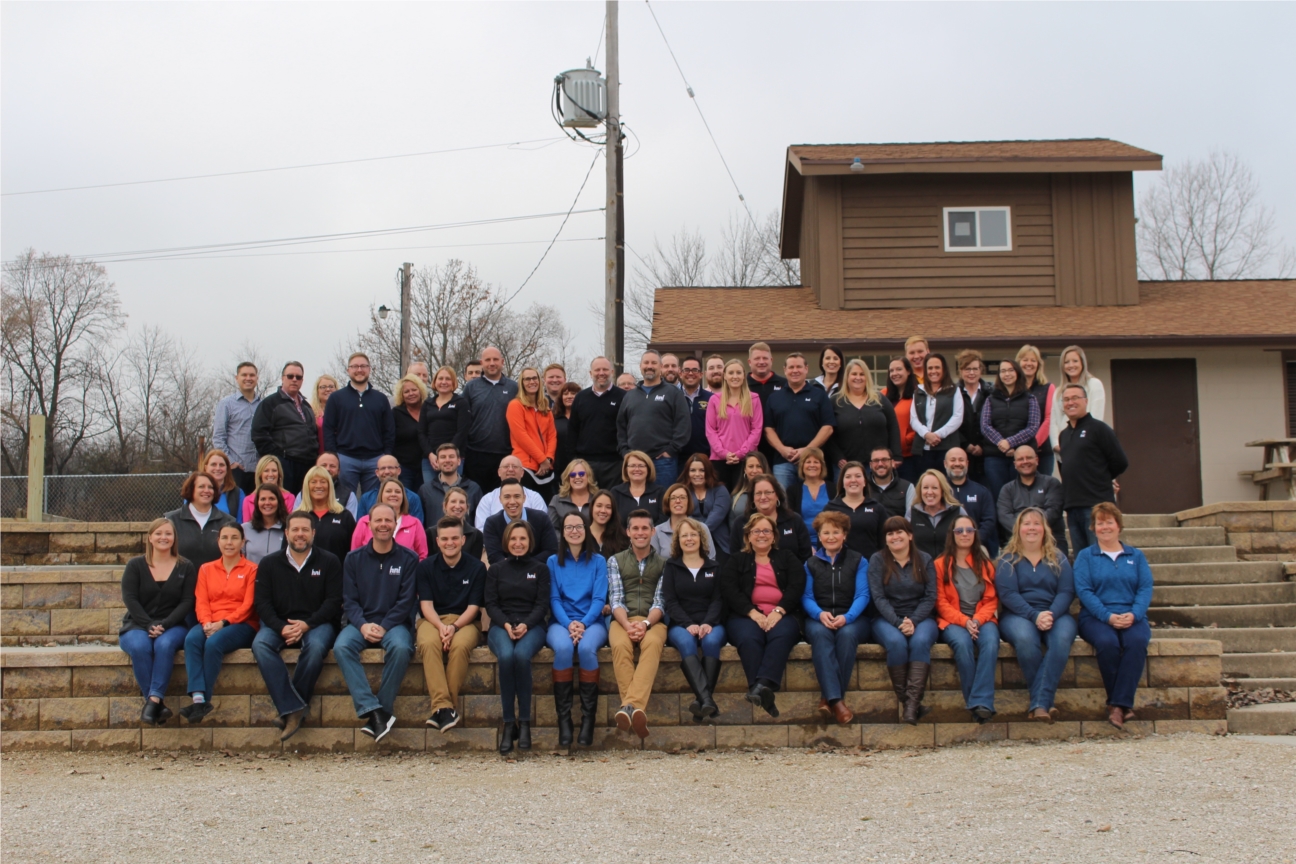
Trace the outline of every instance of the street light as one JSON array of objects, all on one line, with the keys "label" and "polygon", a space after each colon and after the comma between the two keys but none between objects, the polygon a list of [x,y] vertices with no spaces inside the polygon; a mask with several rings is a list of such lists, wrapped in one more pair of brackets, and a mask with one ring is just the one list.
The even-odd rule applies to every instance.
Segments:
[{"label": "street light", "polygon": [[392,310],[388,307],[382,304],[377,311],[380,319],[385,320],[389,314]]}]

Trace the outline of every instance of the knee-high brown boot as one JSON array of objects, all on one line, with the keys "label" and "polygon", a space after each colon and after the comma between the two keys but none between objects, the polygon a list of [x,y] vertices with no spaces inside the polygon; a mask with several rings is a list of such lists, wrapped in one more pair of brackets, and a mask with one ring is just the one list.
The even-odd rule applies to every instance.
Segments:
[{"label": "knee-high brown boot", "polygon": [[887,670],[889,674],[897,700],[897,713],[902,712],[905,704],[906,698],[908,668],[908,664],[899,664],[901,665],[888,666]]},{"label": "knee-high brown boot", "polygon": [[911,662],[908,665],[908,672],[905,704],[903,717],[903,721],[910,725],[917,725],[919,718],[927,712],[921,704],[925,690],[931,663]]}]

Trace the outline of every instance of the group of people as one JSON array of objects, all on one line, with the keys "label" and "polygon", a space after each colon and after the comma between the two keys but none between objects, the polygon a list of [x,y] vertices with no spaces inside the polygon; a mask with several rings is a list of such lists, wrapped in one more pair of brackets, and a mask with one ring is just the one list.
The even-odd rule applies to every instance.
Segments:
[{"label": "group of people", "polygon": [[[1046,381],[1041,354],[1030,345],[999,365],[994,385],[982,380],[985,359],[970,349],[956,355],[957,385],[945,359],[914,336],[878,388],[865,361],[825,348],[812,381],[803,355],[792,353],[776,376],[768,345],[752,345],[747,362],[644,353],[638,378],[616,388],[607,358],[593,360],[588,389],[569,382],[558,364],[505,377],[501,352],[490,347],[465,375],[415,364],[397,384],[395,405],[368,383],[369,359],[357,353],[348,360],[348,387],[324,375],[308,400],[301,363],[286,364],[276,393],[256,399],[258,369],[245,363],[237,371],[240,392],[220,401],[212,447],[182,488],[183,505],[150,525],[145,553],[125,568],[122,638],[144,697],[143,723],[167,722],[164,694],[177,647],[184,646],[190,703],[179,714],[197,724],[212,710],[211,689],[228,651],[251,647],[274,702],[285,741],[302,726],[325,655],[332,649],[367,735],[379,740],[393,728],[393,701],[410,660],[421,659],[430,698],[428,726],[445,731],[459,724],[458,696],[482,633],[496,657],[504,726],[501,751],[531,748],[533,655],[548,645],[560,746],[593,743],[601,647],[610,646],[619,695],[616,725],[646,738],[648,704],[664,645],[678,649],[698,723],[715,717],[721,646],[734,644],[747,677],[747,699],[777,718],[776,697],[790,651],[803,638],[811,644],[825,721],[852,722],[845,699],[859,643],[883,645],[902,720],[918,723],[935,640],[951,645],[968,710],[977,723],[994,716],[994,676],[1000,638],[1014,645],[1031,692],[1030,717],[1053,723],[1053,695],[1077,633],[1096,647],[1113,726],[1129,721],[1147,647],[1151,573],[1143,553],[1122,543],[1116,478],[1128,465],[1112,430],[1089,410],[1104,394],[1079,346],[1063,350],[1061,389]],[[359,659],[364,647],[384,648],[383,674],[376,694]],[[291,676],[281,654],[285,647],[301,649]]]}]

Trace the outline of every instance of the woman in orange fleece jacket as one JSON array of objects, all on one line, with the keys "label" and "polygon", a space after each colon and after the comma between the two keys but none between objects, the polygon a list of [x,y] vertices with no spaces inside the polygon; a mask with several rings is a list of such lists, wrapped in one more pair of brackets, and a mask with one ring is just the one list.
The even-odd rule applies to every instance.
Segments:
[{"label": "woman in orange fleece jacket", "polygon": [[979,542],[976,523],[967,515],[958,516],[947,539],[944,552],[934,563],[937,580],[936,616],[942,640],[951,646],[966,706],[977,723],[983,723],[994,715],[994,682],[999,644],[997,621],[998,602],[994,584],[994,567]]},{"label": "woman in orange fleece jacket", "polygon": [[253,606],[256,566],[242,555],[244,536],[242,526],[235,522],[222,527],[218,539],[221,558],[203,565],[198,571],[195,589],[195,610],[198,621],[185,638],[184,653],[189,691],[194,703],[179,712],[189,723],[198,723],[212,711],[211,692],[226,653],[251,646],[259,625]]},{"label": "woman in orange fleece jacket", "polygon": [[514,455],[520,459],[526,472],[523,478],[524,485],[537,491],[547,503],[555,493],[555,459],[557,447],[556,427],[548,397],[543,391],[540,373],[536,368],[528,367],[520,371],[517,397],[507,405],[506,416]]}]

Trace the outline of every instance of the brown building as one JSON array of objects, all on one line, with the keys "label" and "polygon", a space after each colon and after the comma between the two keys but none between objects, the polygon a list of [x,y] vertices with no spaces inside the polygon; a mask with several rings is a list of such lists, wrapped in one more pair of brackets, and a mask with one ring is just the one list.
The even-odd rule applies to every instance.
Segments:
[{"label": "brown building", "polygon": [[1058,381],[1057,352],[1073,342],[1086,348],[1092,371],[1107,387],[1106,421],[1114,426],[1133,462],[1122,483],[1122,504],[1133,512],[1168,512],[1220,500],[1251,500],[1257,489],[1237,472],[1258,467],[1261,453],[1246,441],[1296,434],[1296,281],[1142,282],[1137,279],[1132,171],[1161,169],[1161,156],[1122,143],[1098,140],[865,145],[801,145],[789,147],[785,169],[781,249],[784,259],[800,259],[803,286],[788,288],[664,288],[657,291],[652,345],[663,350],[741,356],[751,341],[768,341],[778,355],[798,349],[814,358],[827,343],[867,360],[876,373],[912,333],[926,335],[938,352],[978,347],[992,363],[1030,342],[1044,350],[1050,380]]}]

